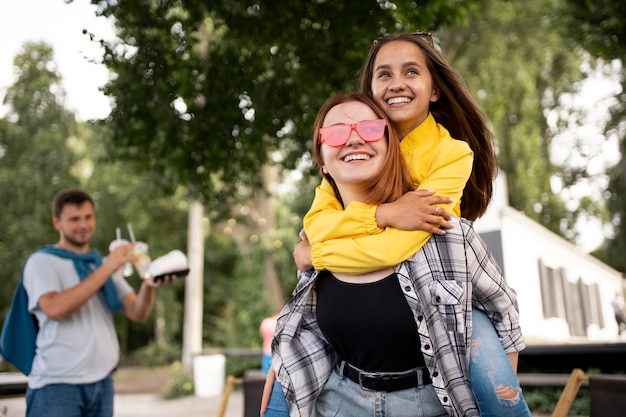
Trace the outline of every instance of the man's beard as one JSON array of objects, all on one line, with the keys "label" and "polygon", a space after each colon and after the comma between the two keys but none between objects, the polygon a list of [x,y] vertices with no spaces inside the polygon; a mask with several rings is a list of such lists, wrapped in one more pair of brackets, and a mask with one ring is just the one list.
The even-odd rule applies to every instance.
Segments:
[{"label": "man's beard", "polygon": [[83,248],[87,246],[88,246],[89,241],[87,240],[83,242],[84,241],[79,241],[66,234],[64,234],[64,240],[71,245],[78,248]]}]

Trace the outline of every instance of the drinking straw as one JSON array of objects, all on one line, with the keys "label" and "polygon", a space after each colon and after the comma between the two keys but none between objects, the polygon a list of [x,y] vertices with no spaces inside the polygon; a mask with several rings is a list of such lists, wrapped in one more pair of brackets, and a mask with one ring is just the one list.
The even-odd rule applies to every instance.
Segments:
[{"label": "drinking straw", "polygon": [[120,227],[116,227],[116,238],[117,240],[121,240],[121,232]]},{"label": "drinking straw", "polygon": [[135,236],[133,231],[132,226],[130,223],[127,223],[127,226],[130,238],[131,238],[131,242],[136,242]]}]

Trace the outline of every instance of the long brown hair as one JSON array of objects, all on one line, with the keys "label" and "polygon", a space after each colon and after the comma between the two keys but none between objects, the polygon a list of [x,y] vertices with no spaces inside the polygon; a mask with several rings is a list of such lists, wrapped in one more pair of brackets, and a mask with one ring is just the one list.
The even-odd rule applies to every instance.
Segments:
[{"label": "long brown hair", "polygon": [[412,43],[421,49],[433,81],[433,87],[439,89],[440,95],[439,100],[430,103],[430,111],[436,121],[447,129],[453,138],[467,142],[474,154],[474,163],[470,177],[464,189],[461,205],[461,215],[473,221],[484,214],[492,197],[494,180],[497,174],[498,167],[494,146],[494,136],[485,113],[470,93],[463,79],[458,72],[449,65],[440,52],[419,36],[409,33],[383,36],[372,44],[364,66],[361,78],[361,91],[372,97],[372,83],[375,59],[382,46],[393,41],[404,41]]},{"label": "long brown hair", "polygon": [[[369,204],[379,204],[394,201],[413,188],[411,177],[400,151],[399,138],[393,129],[387,128],[385,134],[388,144],[388,150],[380,173],[366,183],[367,195],[363,202]],[[313,147],[313,156],[320,170],[320,174],[329,181],[338,199],[343,205],[343,201],[333,178],[321,170],[324,164],[320,149],[319,133],[325,118],[330,110],[337,105],[349,102],[360,102],[369,106],[379,118],[384,119],[390,127],[390,121],[378,104],[368,94],[356,93],[340,93],[327,99],[318,112],[314,124]]]}]

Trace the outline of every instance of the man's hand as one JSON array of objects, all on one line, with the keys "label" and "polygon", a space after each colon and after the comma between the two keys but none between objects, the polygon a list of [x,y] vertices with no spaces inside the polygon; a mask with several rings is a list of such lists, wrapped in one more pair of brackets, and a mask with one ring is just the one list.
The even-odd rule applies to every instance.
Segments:
[{"label": "man's hand", "polygon": [[158,288],[162,286],[167,285],[173,284],[177,281],[177,277],[178,278],[176,274],[172,273],[172,274],[165,275],[157,280],[154,279],[154,277],[150,277],[144,280],[144,282],[147,286],[155,288]]},{"label": "man's hand", "polygon": [[305,232],[301,230],[299,235],[301,239],[294,246],[293,257],[298,269],[303,272],[313,268],[312,261],[311,251],[312,249]]},{"label": "man's hand", "polygon": [[[133,242],[121,244],[111,251],[110,251],[108,255],[104,261],[102,266],[108,271],[117,271],[119,268],[127,262],[132,262],[136,260],[136,257],[132,256],[132,249],[136,243]],[[109,276],[110,275],[114,272],[110,272]]]},{"label": "man's hand", "polygon": [[376,209],[376,220],[378,225],[382,228],[390,226],[402,230],[422,230],[436,234],[442,235],[446,232],[440,228],[450,228],[453,226],[447,221],[451,219],[450,213],[438,205],[453,203],[449,197],[435,196],[433,190],[417,190],[408,192],[394,202],[382,204]]}]

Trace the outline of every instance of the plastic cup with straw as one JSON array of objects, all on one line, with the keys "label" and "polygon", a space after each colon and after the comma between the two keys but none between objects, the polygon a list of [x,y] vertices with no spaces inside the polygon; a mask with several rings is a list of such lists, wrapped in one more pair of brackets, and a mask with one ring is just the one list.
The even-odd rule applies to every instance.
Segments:
[{"label": "plastic cup with straw", "polygon": [[135,243],[132,251],[132,255],[136,258],[133,263],[138,274],[140,278],[147,279],[151,277],[149,269],[151,263],[151,259],[148,253],[148,246],[145,242],[137,241],[136,240],[132,226],[129,222],[127,226],[131,242]]},{"label": "plastic cup with straw", "polygon": [[[116,248],[123,244],[127,244],[129,240],[122,239],[121,235],[121,231],[119,227],[116,227],[116,239],[111,242],[109,246],[109,252],[113,251]],[[128,262],[118,269],[117,273],[125,277],[130,277],[133,273],[133,267],[132,263]]]}]

